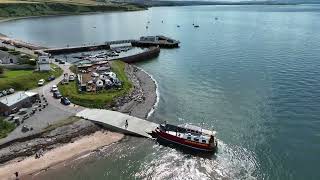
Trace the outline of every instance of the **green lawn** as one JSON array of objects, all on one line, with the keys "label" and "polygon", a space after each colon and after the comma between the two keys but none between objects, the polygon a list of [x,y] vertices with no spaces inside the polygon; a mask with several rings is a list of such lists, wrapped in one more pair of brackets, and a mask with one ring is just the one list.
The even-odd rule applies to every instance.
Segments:
[{"label": "green lawn", "polygon": [[52,64],[51,66],[57,68],[53,69],[56,71],[44,72],[35,72],[32,70],[5,70],[4,74],[0,76],[0,84],[1,90],[5,89],[14,88],[15,90],[19,90],[32,89],[37,87],[38,80],[43,79],[47,80],[50,75],[55,75],[53,76],[58,77],[63,73],[62,69],[57,66]]},{"label": "green lawn", "polygon": [[80,105],[85,107],[96,108],[103,108],[108,104],[114,100],[114,98],[122,96],[126,94],[132,90],[132,85],[130,81],[128,79],[126,75],[124,70],[125,66],[125,63],[121,61],[116,61],[112,62],[111,67],[112,71],[116,73],[118,77],[122,82],[123,85],[121,89],[118,89],[104,90],[97,93],[85,92],[79,92],[78,89],[76,82],[72,82],[67,85],[58,85],[59,89],[63,96],[64,96],[68,97],[71,101],[72,103]]},{"label": "green lawn", "polygon": [[8,134],[15,129],[15,125],[14,124],[3,120],[3,117],[0,116],[0,139],[3,138],[5,138],[7,135]]}]

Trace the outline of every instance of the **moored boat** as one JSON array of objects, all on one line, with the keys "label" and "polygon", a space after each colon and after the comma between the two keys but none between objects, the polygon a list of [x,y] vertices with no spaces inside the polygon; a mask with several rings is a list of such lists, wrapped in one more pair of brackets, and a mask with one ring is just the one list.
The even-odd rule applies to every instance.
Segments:
[{"label": "moored boat", "polygon": [[216,132],[214,131],[203,129],[200,127],[189,124],[179,125],[179,126],[168,124],[164,123],[166,124],[161,124],[155,129],[153,133],[156,137],[159,143],[163,142],[180,146],[190,149],[194,151],[209,152],[214,152],[217,148],[217,140],[215,136]]}]

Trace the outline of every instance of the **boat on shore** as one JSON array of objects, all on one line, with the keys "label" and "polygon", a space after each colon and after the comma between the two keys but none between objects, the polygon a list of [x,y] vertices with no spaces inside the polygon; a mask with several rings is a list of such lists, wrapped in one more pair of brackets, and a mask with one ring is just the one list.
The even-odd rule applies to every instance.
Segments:
[{"label": "boat on shore", "polygon": [[203,129],[200,127],[189,124],[180,125],[178,126],[170,124],[164,123],[166,124],[160,124],[152,133],[152,134],[157,140],[160,144],[163,143],[167,144],[176,145],[183,148],[186,148],[195,152],[200,152],[213,153],[216,151],[217,147],[217,140],[215,136],[216,132],[214,131]]}]

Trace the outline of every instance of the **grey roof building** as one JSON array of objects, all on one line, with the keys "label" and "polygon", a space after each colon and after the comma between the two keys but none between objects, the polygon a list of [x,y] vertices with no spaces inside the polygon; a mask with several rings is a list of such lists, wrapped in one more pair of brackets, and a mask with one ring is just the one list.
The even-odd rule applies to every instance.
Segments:
[{"label": "grey roof building", "polygon": [[20,91],[13,94],[6,96],[0,98],[0,114],[7,115],[8,115],[22,108],[29,107],[38,99],[39,99],[39,95],[38,93],[30,92],[26,92]]}]

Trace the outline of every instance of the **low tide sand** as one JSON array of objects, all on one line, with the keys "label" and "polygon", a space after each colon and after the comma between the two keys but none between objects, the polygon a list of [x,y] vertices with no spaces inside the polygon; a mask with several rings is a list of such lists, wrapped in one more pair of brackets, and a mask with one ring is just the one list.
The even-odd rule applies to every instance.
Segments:
[{"label": "low tide sand", "polygon": [[13,161],[1,167],[0,168],[0,179],[15,179],[14,173],[18,171],[19,172],[19,176],[23,176],[27,175],[47,169],[62,162],[76,157],[81,155],[111,144],[120,140],[125,136],[119,133],[98,131],[91,135],[85,136],[71,143],[66,144],[59,147],[51,150],[45,153],[41,158],[37,159],[33,156],[27,158],[19,162],[17,161]]}]

